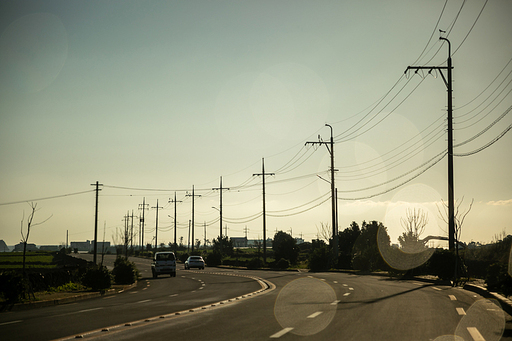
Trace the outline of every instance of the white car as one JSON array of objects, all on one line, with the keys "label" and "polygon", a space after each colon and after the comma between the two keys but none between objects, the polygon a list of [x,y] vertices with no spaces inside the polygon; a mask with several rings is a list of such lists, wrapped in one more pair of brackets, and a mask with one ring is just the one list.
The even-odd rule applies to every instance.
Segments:
[{"label": "white car", "polygon": [[205,265],[205,263],[202,257],[200,256],[190,256],[185,262],[185,269],[195,268],[204,269]]},{"label": "white car", "polygon": [[171,277],[176,277],[176,260],[174,252],[156,252],[154,256],[153,261],[151,267],[153,278],[157,278],[161,274],[170,274]]}]

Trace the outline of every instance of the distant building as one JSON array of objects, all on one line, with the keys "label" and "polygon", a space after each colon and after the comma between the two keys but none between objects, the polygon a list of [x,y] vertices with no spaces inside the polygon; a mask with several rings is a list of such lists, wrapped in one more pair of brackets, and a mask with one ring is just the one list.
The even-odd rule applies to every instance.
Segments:
[{"label": "distant building", "polygon": [[0,252],[9,252],[9,248],[8,247],[4,241],[5,240],[0,240]]},{"label": "distant building", "polygon": [[[31,243],[27,243],[26,247],[26,251],[37,251],[39,250],[36,245]],[[18,243],[20,244],[15,245],[14,251],[17,252],[23,252],[24,248],[24,244],[22,243]]]},{"label": "distant building", "polygon": [[91,241],[88,240],[84,242],[73,242],[73,240],[70,244],[70,246],[72,250],[76,249],[79,251],[84,251],[88,252],[91,251]]},{"label": "distant building", "polygon": [[248,241],[246,237],[231,237],[230,240],[232,241],[233,247],[247,247],[248,245]]},{"label": "distant building", "polygon": [[59,251],[61,247],[57,245],[44,245],[39,247],[39,250],[44,251]]}]

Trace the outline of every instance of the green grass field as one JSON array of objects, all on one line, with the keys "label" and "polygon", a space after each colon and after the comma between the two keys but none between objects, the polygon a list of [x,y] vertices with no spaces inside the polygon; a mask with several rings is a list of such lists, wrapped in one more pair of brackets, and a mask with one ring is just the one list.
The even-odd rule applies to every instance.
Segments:
[{"label": "green grass field", "polygon": [[[53,262],[53,254],[49,252],[27,252],[26,257],[25,264],[26,268],[53,268],[57,266]],[[23,260],[23,254],[20,252],[9,252],[5,253],[0,253],[0,269],[11,269],[22,268]]]}]

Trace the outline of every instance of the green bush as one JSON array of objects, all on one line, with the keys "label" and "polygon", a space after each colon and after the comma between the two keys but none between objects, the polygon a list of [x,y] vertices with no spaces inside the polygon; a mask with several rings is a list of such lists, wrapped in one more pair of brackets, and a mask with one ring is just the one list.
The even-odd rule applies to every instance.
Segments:
[{"label": "green bush", "polygon": [[117,257],[114,263],[114,268],[112,272],[116,284],[133,284],[137,279],[139,274],[137,269],[134,263],[123,257]]},{"label": "green bush", "polygon": [[276,264],[276,268],[281,269],[286,269],[290,267],[290,263],[287,259],[281,258]]},{"label": "green bush", "polygon": [[247,263],[247,267],[250,269],[257,269],[263,267],[263,260],[255,257],[255,258],[250,259]]},{"label": "green bush", "polygon": [[188,259],[189,255],[188,253],[182,253],[181,255],[180,253],[179,260],[183,263]]},{"label": "green bush", "polygon": [[308,264],[311,271],[325,271],[330,269],[331,265],[331,254],[328,247],[326,245],[318,247],[314,250],[310,256]]},{"label": "green bush", "polygon": [[0,274],[0,293],[4,300],[8,303],[15,303],[21,301],[25,295],[26,291],[25,292],[26,287],[25,282],[22,275],[13,271],[8,272],[4,272]]},{"label": "green bush", "polygon": [[88,268],[83,276],[82,280],[82,284],[88,287],[92,288],[92,290],[101,290],[110,288],[111,284],[111,274],[105,266],[100,266],[93,264]]},{"label": "green bush", "polygon": [[499,292],[507,296],[512,294],[512,277],[508,273],[508,268],[507,264],[495,263],[489,266],[485,280],[485,282],[489,291],[494,291]]},{"label": "green bush", "polygon": [[221,265],[222,261],[222,257],[220,252],[216,251],[214,251],[212,252],[207,254],[205,261],[208,267]]}]

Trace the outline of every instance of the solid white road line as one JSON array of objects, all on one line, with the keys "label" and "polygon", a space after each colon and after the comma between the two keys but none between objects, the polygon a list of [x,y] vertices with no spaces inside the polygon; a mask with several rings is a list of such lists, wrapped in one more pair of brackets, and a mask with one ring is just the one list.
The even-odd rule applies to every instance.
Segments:
[{"label": "solid white road line", "polygon": [[144,300],[136,302],[137,303],[143,303],[151,301],[151,299],[146,299],[148,300]]},{"label": "solid white road line", "polygon": [[294,329],[290,327],[286,328],[284,328],[284,329],[270,336],[270,338],[279,338],[292,330]]},{"label": "solid white road line", "polygon": [[485,341],[485,340],[476,327],[468,327],[467,329],[474,341]]},{"label": "solid white road line", "polygon": [[93,311],[103,309],[103,307],[97,307],[99,308],[94,308],[77,311],[80,313],[82,312],[86,312]]},{"label": "solid white road line", "polygon": [[318,316],[323,313],[322,311],[318,311],[308,316],[307,318],[314,318]]},{"label": "solid white road line", "polygon": [[0,326],[5,325],[17,323],[24,322],[21,320],[15,320],[17,321],[12,321],[8,322],[0,323]]},{"label": "solid white road line", "polygon": [[466,315],[466,313],[463,308],[457,307],[459,308],[456,308],[457,313],[460,315]]},{"label": "solid white road line", "polygon": [[448,295],[451,301],[452,300],[454,301],[458,299],[453,295]]}]

